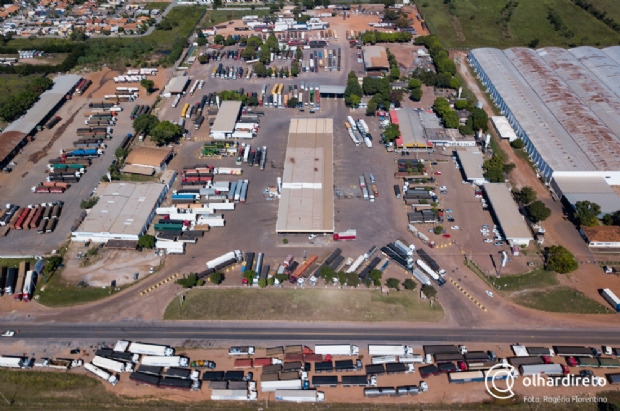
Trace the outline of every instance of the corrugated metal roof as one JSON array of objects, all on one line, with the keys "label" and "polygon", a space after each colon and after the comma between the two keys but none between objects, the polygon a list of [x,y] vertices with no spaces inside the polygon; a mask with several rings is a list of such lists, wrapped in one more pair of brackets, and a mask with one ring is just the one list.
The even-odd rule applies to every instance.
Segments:
[{"label": "corrugated metal roof", "polygon": [[[577,58],[581,64],[593,73],[613,92],[620,98],[620,61],[616,62],[611,58],[602,50],[592,47],[584,46],[568,50],[571,54]],[[615,47],[618,49],[620,55],[620,47]]]},{"label": "corrugated metal roof", "polygon": [[469,180],[484,180],[484,171],[482,167],[484,160],[481,153],[478,149],[457,149],[457,154],[466,177]]},{"label": "corrugated metal roof", "polygon": [[276,232],[334,232],[333,157],[333,118],[305,119],[292,119],[290,123],[288,143],[285,158],[281,196],[276,227]]},{"label": "corrugated metal roof", "polygon": [[527,48],[514,48],[504,51],[508,58],[521,73],[531,87],[598,170],[620,170],[620,142],[617,137],[570,88],[535,51]]},{"label": "corrugated metal roof", "polygon": [[41,94],[37,102],[28,110],[26,114],[9,125],[3,132],[15,131],[27,134],[31,133],[43,120],[65,97],[82,78],[81,76],[72,74],[55,77],[54,84],[51,89]]},{"label": "corrugated metal roof", "polygon": [[215,121],[211,129],[211,133],[233,133],[235,124],[238,118],[242,103],[241,101],[226,101],[222,102]]},{"label": "corrugated metal roof", "polygon": [[561,196],[562,194],[573,206],[578,201],[589,201],[598,204],[601,208],[601,215],[614,212],[620,210],[620,198],[607,183],[604,177],[598,176],[576,176],[554,175],[552,183]]},{"label": "corrugated metal roof", "polygon": [[326,94],[344,94],[346,87],[347,86],[329,85],[320,85],[320,86],[319,90],[321,95]]},{"label": "corrugated metal roof", "polygon": [[162,163],[172,154],[172,148],[143,147],[135,148],[130,152],[125,161],[126,164],[155,167],[161,167]]},{"label": "corrugated metal roof", "polygon": [[[471,50],[472,54],[504,101],[510,111],[536,148],[536,150],[554,171],[597,171],[596,167],[581,148],[562,126],[552,113],[530,86],[521,74],[501,50],[489,48]],[[525,76],[532,74],[526,71]]]},{"label": "corrugated metal roof", "polygon": [[505,236],[506,240],[533,240],[532,235],[517,206],[511,195],[509,188],[503,183],[485,183],[484,187],[491,206]]},{"label": "corrugated metal roof", "polygon": [[401,133],[403,145],[410,148],[415,147],[426,147],[428,146],[424,129],[418,112],[411,108],[403,108],[396,111],[399,123],[399,128]]},{"label": "corrugated metal roof", "polygon": [[620,64],[620,46],[611,46],[613,47],[608,47],[602,50],[604,53],[614,61],[619,64]]},{"label": "corrugated metal roof", "polygon": [[97,192],[99,199],[76,232],[81,233],[92,233],[129,234],[140,235],[150,215],[164,191],[165,185],[156,183],[144,183],[115,182],[111,183],[100,183]]},{"label": "corrugated metal roof", "polygon": [[[597,74],[587,68],[570,52],[565,49],[553,47],[538,50],[538,54],[543,58],[555,73],[575,94],[589,109],[599,121],[606,125],[615,136],[616,143],[620,142],[620,97],[610,90]],[[612,78],[615,77],[616,87],[620,92],[620,67],[608,58],[605,66],[609,69],[606,74]],[[607,78],[603,73],[599,70],[600,75]]]},{"label": "corrugated metal roof", "polygon": [[183,76],[179,76],[171,79],[165,88],[164,92],[168,92],[174,94],[179,94],[183,92],[187,86],[189,81],[188,77]]},{"label": "corrugated metal roof", "polygon": [[508,139],[512,141],[518,137],[510,124],[505,116],[491,116],[491,120],[494,126],[500,137]]}]

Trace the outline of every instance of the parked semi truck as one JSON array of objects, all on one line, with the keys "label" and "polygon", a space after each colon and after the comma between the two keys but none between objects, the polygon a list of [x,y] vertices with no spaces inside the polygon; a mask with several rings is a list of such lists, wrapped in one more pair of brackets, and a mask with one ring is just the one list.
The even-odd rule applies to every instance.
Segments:
[{"label": "parked semi truck", "polygon": [[553,346],[553,349],[556,355],[561,356],[586,357],[599,357],[601,354],[600,350],[588,347],[578,346]]},{"label": "parked semi truck", "polygon": [[413,354],[413,350],[410,346],[402,345],[376,344],[368,344],[369,356],[380,356],[391,355],[398,356],[411,355]]},{"label": "parked semi truck", "polygon": [[[133,372],[133,367],[131,363],[127,364],[125,362],[113,360],[111,359],[99,356],[95,356],[92,361],[92,364],[100,368],[101,368],[118,373],[127,372]],[[163,357],[166,358],[175,358],[173,357]],[[144,364],[147,365],[152,365],[150,364]]]},{"label": "parked semi truck", "polygon": [[232,356],[243,356],[245,355],[250,356],[255,354],[255,347],[251,346],[237,346],[235,347],[231,347],[229,350],[229,355]]},{"label": "parked semi truck", "polygon": [[315,354],[324,355],[329,354],[333,356],[337,355],[350,356],[359,356],[359,347],[349,344],[332,345],[324,344],[315,345]]},{"label": "parked semi truck", "polygon": [[0,356],[0,368],[24,368],[28,361],[27,357],[13,356]]},{"label": "parked semi truck", "polygon": [[293,379],[295,380],[273,381],[261,381],[261,392],[274,392],[277,390],[302,390],[302,379]]},{"label": "parked semi truck", "polygon": [[283,389],[275,390],[275,401],[298,402],[298,403],[305,402],[324,402],[324,393],[313,389],[303,390],[294,389],[294,390]]},{"label": "parked semi truck", "polygon": [[415,262],[417,262],[418,266],[432,278],[440,287],[444,285],[446,281],[442,278],[430,267],[423,261],[419,259]]},{"label": "parked semi truck", "polygon": [[519,366],[519,371],[521,376],[529,376],[534,375],[541,374],[549,376],[559,376],[568,375],[569,371],[568,367],[562,364],[540,364],[536,365],[523,365]]},{"label": "parked semi truck", "polygon": [[141,364],[150,366],[171,367],[186,367],[190,364],[188,358],[179,356],[146,356],[146,355],[142,357]]},{"label": "parked semi truck", "polygon": [[157,356],[174,356],[174,350],[168,346],[137,342],[132,342],[127,346],[127,351],[131,353],[144,355]]},{"label": "parked semi truck", "polygon": [[257,392],[254,390],[248,390],[226,389],[213,389],[211,392],[211,400],[222,400],[245,401],[257,401]]},{"label": "parked semi truck", "polygon": [[94,374],[100,378],[106,381],[112,385],[116,385],[118,383],[118,379],[116,376],[109,373],[101,369],[90,363],[88,363],[84,366],[86,370],[87,370]]}]

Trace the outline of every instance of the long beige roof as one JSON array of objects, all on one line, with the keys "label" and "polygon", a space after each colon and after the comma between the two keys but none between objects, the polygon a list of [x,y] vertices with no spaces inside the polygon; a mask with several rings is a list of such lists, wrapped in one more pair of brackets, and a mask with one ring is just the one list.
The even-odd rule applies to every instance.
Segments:
[{"label": "long beige roof", "polygon": [[320,118],[318,119],[292,119],[289,128],[289,136],[285,159],[281,197],[276,228],[277,232],[334,232],[333,158],[333,118]]},{"label": "long beige roof", "polygon": [[156,167],[160,167],[164,161],[171,153],[173,149],[167,148],[145,147],[139,147],[132,150],[127,157],[125,162],[126,164]]},{"label": "long beige roof", "polygon": [[507,240],[518,239],[533,239],[532,235],[524,219],[511,195],[510,191],[505,183],[485,183],[484,187],[491,206],[501,228]]}]

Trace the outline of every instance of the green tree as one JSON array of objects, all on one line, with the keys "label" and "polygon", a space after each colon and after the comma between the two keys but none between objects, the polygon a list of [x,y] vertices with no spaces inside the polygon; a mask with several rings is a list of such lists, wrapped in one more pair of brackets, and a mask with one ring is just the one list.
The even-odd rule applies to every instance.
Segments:
[{"label": "green tree", "polygon": [[147,234],[143,234],[145,235],[140,236],[138,242],[138,246],[144,248],[151,249],[155,247],[155,244],[156,240],[154,236]]},{"label": "green tree", "polygon": [[357,95],[353,94],[352,94],[347,98],[345,98],[345,102],[348,106],[353,107],[358,107],[361,101],[361,97]]},{"label": "green tree", "polygon": [[413,78],[409,80],[408,84],[408,88],[411,89],[421,88],[422,84],[422,83],[419,79],[415,78]]},{"label": "green tree", "polygon": [[78,42],[86,41],[88,38],[83,29],[79,28],[77,28],[72,31],[70,35],[70,39],[73,41]]},{"label": "green tree", "polygon": [[200,54],[198,58],[198,62],[201,64],[206,64],[208,61],[208,57],[204,54]]},{"label": "green tree", "polygon": [[517,199],[526,205],[531,203],[535,201],[537,197],[537,193],[536,192],[533,188],[529,186],[525,186],[519,191],[516,194]]},{"label": "green tree", "polygon": [[421,290],[428,298],[432,298],[436,297],[437,293],[436,289],[431,285],[425,285],[427,284],[423,285]]},{"label": "green tree", "polygon": [[265,288],[267,285],[267,279],[263,278],[260,278],[258,282],[258,286],[261,288]]},{"label": "green tree", "polygon": [[347,285],[355,288],[356,287],[360,284],[360,280],[358,276],[354,271],[353,273],[349,273],[345,275],[347,276],[346,283]]},{"label": "green tree", "polygon": [[254,279],[257,273],[255,271],[251,270],[246,270],[243,274],[243,278],[246,279],[248,284],[250,285],[253,283],[253,279]]},{"label": "green tree", "polygon": [[369,277],[371,279],[375,286],[380,286],[383,273],[379,270],[377,269],[373,269],[369,274],[368,278]]},{"label": "green tree", "polygon": [[415,290],[417,287],[417,283],[413,280],[411,278],[407,278],[402,284],[405,289],[410,290]]},{"label": "green tree", "polygon": [[289,108],[296,108],[298,104],[298,99],[293,97],[288,100],[287,104]]},{"label": "green tree", "polygon": [[614,219],[612,214],[605,214],[602,219],[604,225],[611,226],[609,225],[614,225]]},{"label": "green tree", "polygon": [[326,283],[331,283],[333,280],[337,275],[337,274],[331,267],[327,266],[322,266],[319,272],[320,276],[324,279]]},{"label": "green tree", "polygon": [[262,38],[258,36],[252,36],[250,37],[249,37],[246,43],[247,48],[248,47],[251,47],[255,49],[259,48],[263,43]]},{"label": "green tree", "polygon": [[168,144],[173,141],[177,139],[181,136],[183,131],[181,127],[177,125],[175,125],[169,121],[163,121],[151,130],[151,140],[161,145]]},{"label": "green tree", "polygon": [[454,129],[458,128],[459,124],[459,120],[458,116],[456,112],[451,110],[445,113],[442,119],[443,119],[444,127],[452,129]]},{"label": "green tree", "polygon": [[443,226],[439,225],[437,225],[437,226],[433,228],[433,232],[437,235],[440,235],[443,231]]},{"label": "green tree", "polygon": [[419,102],[421,99],[423,95],[423,92],[421,88],[415,88],[411,90],[410,98],[412,101]]},{"label": "green tree", "polygon": [[96,205],[99,199],[99,197],[95,196],[93,196],[86,200],[82,200],[80,206],[81,209],[90,209]]},{"label": "green tree", "polygon": [[580,226],[594,226],[598,224],[598,216],[601,212],[601,208],[598,204],[588,201],[578,201],[575,205],[575,215],[577,222]]},{"label": "green tree", "polygon": [[271,52],[268,45],[267,44],[263,44],[260,48],[259,55],[258,57],[260,62],[263,64],[269,64],[271,60]]},{"label": "green tree", "polygon": [[251,60],[255,58],[257,54],[256,48],[250,46],[246,46],[244,50],[243,50],[240,57],[246,60]]},{"label": "green tree", "polygon": [[48,275],[54,272],[56,268],[60,265],[62,261],[62,257],[59,255],[52,255],[52,256],[48,258],[45,260],[44,271]]},{"label": "green tree", "polygon": [[218,285],[222,283],[224,279],[224,275],[222,272],[216,271],[218,272],[211,273],[209,277],[210,282],[214,284]]},{"label": "green tree", "polygon": [[384,131],[384,141],[389,142],[393,141],[401,135],[398,124],[393,124],[393,123],[389,125],[388,126]]},{"label": "green tree", "polygon": [[510,146],[516,149],[523,149],[525,145],[525,144],[521,138],[518,138],[510,142]]},{"label": "green tree", "polygon": [[130,151],[121,147],[120,147],[115,150],[115,156],[118,160],[122,162],[126,158]]},{"label": "green tree", "polygon": [[398,67],[394,67],[390,69],[390,77],[392,80],[396,80],[400,78],[401,72],[400,74],[400,70]]},{"label": "green tree", "polygon": [[469,105],[469,102],[466,100],[457,100],[454,105],[455,107],[455,109],[460,110],[467,109]]},{"label": "green tree", "polygon": [[400,290],[400,280],[399,280],[395,278],[388,278],[386,281],[386,285],[388,288],[392,288],[398,290]]},{"label": "green tree", "polygon": [[221,44],[220,45],[224,43],[225,37],[223,35],[217,34],[214,37],[214,43],[219,44]]},{"label": "green tree", "polygon": [[190,273],[187,277],[183,276],[185,277],[179,279],[175,281],[175,283],[180,285],[184,288],[192,288],[196,286],[201,286],[204,284],[204,280],[200,279],[198,279],[196,274],[194,273]]},{"label": "green tree", "polygon": [[543,221],[547,219],[551,215],[551,211],[541,200],[537,200],[525,207],[532,221],[537,222]]},{"label": "green tree", "polygon": [[276,36],[272,34],[271,35],[270,34],[265,42],[271,52],[278,52],[279,50],[279,44]]},{"label": "green tree", "polygon": [[370,115],[374,116],[378,108],[377,105],[377,103],[371,100],[368,103],[366,111],[366,115]]},{"label": "green tree", "polygon": [[156,116],[149,114],[142,114],[134,119],[133,127],[136,133],[143,131],[149,135],[155,127],[159,125],[159,120]]},{"label": "green tree", "polygon": [[142,79],[141,81],[140,79],[140,85],[146,90],[148,94],[150,94],[155,84],[153,80],[146,79]]},{"label": "green tree", "polygon": [[205,46],[207,43],[208,42],[206,37],[201,37],[203,36],[199,37],[198,37],[196,41],[199,47],[200,46]]},{"label": "green tree", "polygon": [[552,271],[563,274],[570,273],[578,269],[578,263],[576,260],[574,255],[566,248],[560,245],[555,245],[548,248],[546,252],[547,259],[545,269],[549,271]]},{"label": "green tree", "polygon": [[489,121],[487,113],[482,109],[477,108],[473,108],[471,111],[472,127],[475,130],[483,130],[485,133],[488,129],[488,121]]}]

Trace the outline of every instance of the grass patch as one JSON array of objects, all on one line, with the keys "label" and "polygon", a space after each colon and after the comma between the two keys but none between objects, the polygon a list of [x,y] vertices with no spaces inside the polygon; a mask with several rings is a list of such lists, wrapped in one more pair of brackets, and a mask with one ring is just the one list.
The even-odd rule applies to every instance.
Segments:
[{"label": "grass patch", "polygon": [[[178,37],[187,38],[196,24],[205,12],[206,8],[197,6],[179,6],[173,8],[164,19],[178,23],[172,30],[160,30],[156,29],[149,35],[138,39],[148,42],[154,45],[160,49],[165,48],[171,48],[174,40]],[[125,38],[124,40],[127,44],[135,41],[135,39]]]},{"label": "grass patch", "polygon": [[160,174],[157,174],[153,176],[149,176],[134,174],[121,173],[119,179],[120,177],[120,181],[142,182],[151,182],[158,181]]},{"label": "grass patch", "polygon": [[[421,300],[417,292],[391,292],[388,296],[384,296],[377,290],[304,289],[300,290],[276,289],[205,289],[189,291],[181,308],[177,297],[167,307],[163,318],[167,320],[236,320],[242,318],[246,320],[290,320],[290,312],[305,313],[298,319],[310,321],[365,321],[370,322],[393,321],[398,322],[437,321],[443,318],[443,310],[438,303],[431,307],[429,302]],[[241,318],[238,313],[244,313]],[[337,311],[338,317],[333,316]]]},{"label": "grass patch", "polygon": [[612,313],[608,308],[587,297],[582,293],[574,289],[566,287],[559,287],[551,290],[524,292],[515,297],[514,301],[521,305],[535,309],[550,312],[585,314],[599,314]]},{"label": "grass patch", "polygon": [[36,260],[32,258],[0,258],[0,267],[7,267],[18,268],[20,263],[23,261],[29,262],[31,267],[33,267],[36,262]]},{"label": "grass patch", "polygon": [[[493,47],[504,48],[518,46],[527,46],[533,39],[539,39],[539,47],[551,46],[570,47],[585,45],[602,46],[617,45],[620,41],[620,35],[577,6],[570,0],[548,0],[544,2],[533,0],[520,0],[506,26],[501,20],[502,10],[508,1],[490,2],[486,0],[474,0],[450,2],[450,8],[441,0],[426,0],[420,10],[432,33],[440,37],[447,48],[458,48]],[[549,8],[553,8],[560,16],[568,28],[574,35],[568,38],[556,31],[548,19]],[[605,3],[602,9],[617,12],[620,7],[614,0],[597,0],[593,3]]]},{"label": "grass patch", "polygon": [[[201,25],[201,28],[210,28],[221,23],[240,19],[246,15],[255,15],[262,17],[270,14],[269,10],[252,10],[248,8],[247,10],[229,10],[223,9],[213,10],[209,10],[206,17]],[[240,32],[237,34],[244,35],[248,35],[254,32]]]},{"label": "grass patch", "polygon": [[495,278],[489,277],[492,284],[498,289],[504,291],[516,291],[535,288],[542,288],[550,286],[556,286],[559,282],[555,273],[541,269],[538,269],[528,273],[520,275],[505,275],[499,278]]},{"label": "grass patch", "polygon": [[[49,282],[47,284],[43,278],[39,279],[34,295],[38,303],[50,307],[59,307],[75,305],[99,300],[110,296],[110,287],[94,287],[86,286],[78,287],[77,284],[71,284],[63,280],[62,275],[62,270],[58,270],[48,278]],[[122,290],[128,286],[124,286],[117,286]]]},{"label": "grass patch", "polygon": [[169,2],[150,2],[152,3],[148,3],[144,4],[144,8],[147,10],[152,10],[157,9],[161,11],[159,12],[163,12],[170,4]]},{"label": "grass patch", "polygon": [[525,150],[521,149],[517,149],[513,148],[513,151],[515,155],[523,160],[529,165],[532,170],[536,172],[534,164],[530,159],[528,154]]}]

